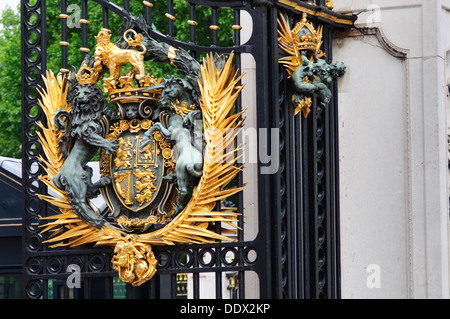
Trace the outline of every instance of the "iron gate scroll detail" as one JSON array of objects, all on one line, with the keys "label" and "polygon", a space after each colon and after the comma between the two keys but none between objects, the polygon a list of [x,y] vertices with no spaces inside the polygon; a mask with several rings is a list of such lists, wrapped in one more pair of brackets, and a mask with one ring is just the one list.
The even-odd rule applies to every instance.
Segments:
[{"label": "iron gate scroll detail", "polygon": [[[280,169],[274,174],[258,174],[259,210],[258,214],[259,232],[253,241],[244,241],[244,211],[242,193],[237,193],[235,207],[228,207],[220,201],[228,197],[226,193],[216,193],[216,201],[210,200],[210,226],[197,231],[189,240],[180,240],[186,233],[173,233],[171,246],[159,245],[159,239],[148,237],[135,254],[144,254],[144,272],[151,273],[152,279],[126,286],[126,297],[131,298],[177,298],[177,273],[192,273],[192,298],[200,298],[200,273],[215,273],[215,298],[222,298],[222,274],[234,272],[238,298],[245,298],[245,274],[252,270],[259,276],[260,298],[339,298],[339,273],[337,157],[337,87],[335,81],[328,85],[332,96],[329,105],[323,109],[313,96],[308,119],[292,116],[292,88],[283,69],[278,63],[278,18],[280,12],[298,23],[306,12],[308,20],[323,27],[323,49],[328,63],[332,62],[331,39],[332,29],[350,27],[356,18],[332,12],[332,1],[317,0],[315,5],[300,0],[260,1],[222,1],[188,0],[189,42],[180,41],[175,36],[174,1],[168,0],[166,5],[167,33],[163,34],[152,27],[153,14],[160,2],[142,1],[143,21],[130,14],[130,0],[123,0],[123,7],[107,0],[81,0],[81,59],[87,61],[79,75],[89,77],[91,72],[102,71],[89,56],[88,39],[100,30],[90,30],[88,7],[97,4],[103,12],[103,28],[109,29],[109,15],[114,14],[124,19],[121,34],[130,29],[128,50],[139,41],[139,34],[148,34],[147,41],[154,41],[162,47],[164,55],[146,52],[155,60],[183,68],[182,59],[194,61],[204,53],[213,52],[232,56],[237,72],[233,82],[239,92],[241,85],[241,54],[250,53],[256,61],[257,115],[258,129],[278,128],[280,132]],[[90,240],[82,236],[84,226],[70,231],[53,238],[48,237],[49,228],[72,223],[81,216],[67,216],[62,219],[55,219],[61,206],[45,202],[49,180],[40,178],[48,173],[41,167],[34,169],[41,160],[51,160],[41,139],[52,120],[39,104],[38,88],[42,93],[59,79],[46,74],[46,2],[22,1],[22,34],[23,185],[25,209],[23,217],[23,274],[24,296],[28,298],[43,298],[58,297],[52,293],[58,285],[61,298],[114,297],[114,278],[119,274],[126,281],[125,271],[121,267],[121,248],[124,257],[136,236],[130,236],[120,244],[120,249],[89,247],[103,225],[91,225],[94,232]],[[113,123],[101,122],[104,138],[117,141],[124,153],[140,155],[129,163],[137,168],[120,170],[128,164],[117,163],[107,154],[100,155],[102,167],[111,169],[102,172],[103,177],[111,177],[113,185],[101,192],[110,195],[125,187],[129,181],[134,185],[144,182],[138,173],[152,168],[155,181],[165,174],[171,175],[168,152],[176,142],[161,138],[159,133],[170,126],[163,112],[154,119],[147,114],[157,111],[155,104],[138,99],[126,101],[125,89],[130,83],[123,77],[104,84],[112,104],[115,100],[120,114],[116,130]],[[105,243],[124,229],[145,234],[161,232],[165,226],[162,216],[173,214],[166,224],[182,215],[183,207],[158,214],[152,200],[162,198],[170,183],[155,184],[153,180],[146,180],[147,186],[136,193],[123,193],[109,203],[110,208],[128,206],[133,214],[123,214],[121,228],[111,228],[109,234],[101,233],[97,239]],[[65,89],[68,67],[67,1],[61,0],[61,52],[60,87]],[[159,100],[162,86],[136,68],[134,75],[137,87],[131,90],[140,96],[157,93]],[[198,45],[196,16],[198,9],[210,11],[210,46]],[[223,9],[232,12],[232,46],[222,47],[219,39],[220,25],[219,14]],[[241,44],[241,10],[248,12],[253,22],[253,32],[246,44]],[[71,289],[64,283],[69,274],[68,265],[79,265],[82,289]],[[152,133],[147,151],[142,154],[139,144],[154,123],[161,123],[161,129]],[[235,242],[227,240],[222,225],[231,221],[237,226]],[[84,244],[75,248],[48,246],[54,238],[65,245],[76,242]],[[194,109],[180,103],[177,110],[181,119]],[[241,98],[237,95],[235,104],[236,124],[241,117]],[[30,78],[30,69],[47,76],[46,81]],[[241,170],[235,172],[236,190],[243,187]],[[132,103],[140,115],[135,119],[126,117]],[[38,23],[31,25],[26,19],[31,13],[38,15]],[[39,135],[30,134],[30,128],[42,122]],[[175,203],[177,195],[167,190],[167,200]],[[212,236],[213,242],[198,240],[206,234]],[[258,145],[270,145],[270,133],[265,141],[259,141]],[[29,109],[39,107],[39,113],[33,117]],[[30,60],[31,52],[37,52],[38,59]],[[138,223],[133,222],[134,212],[140,216]],[[191,220],[201,217],[200,212],[190,216]],[[132,179],[119,174],[138,174]],[[191,73],[184,69],[188,81]],[[259,173],[264,165],[258,161]],[[146,253],[149,243],[153,252]],[[134,146],[127,150],[127,141]],[[33,226],[39,219],[41,227]],[[120,131],[121,124],[129,128]],[[158,170],[164,164],[166,171]],[[111,221],[105,217],[106,226]],[[161,157],[165,149],[167,157]],[[137,162],[147,156],[145,162]],[[212,79],[199,84],[211,83]]]}]

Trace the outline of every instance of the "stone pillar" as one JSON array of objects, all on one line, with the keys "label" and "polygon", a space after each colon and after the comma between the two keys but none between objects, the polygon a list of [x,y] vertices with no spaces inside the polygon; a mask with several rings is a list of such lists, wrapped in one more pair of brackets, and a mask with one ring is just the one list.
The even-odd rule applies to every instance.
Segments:
[{"label": "stone pillar", "polygon": [[445,76],[447,51],[450,47],[450,19],[448,1],[432,0],[417,0],[405,2],[401,0],[378,0],[376,5],[369,1],[335,1],[335,12],[361,12],[354,29],[343,33],[335,33],[334,60],[346,62],[348,72],[339,82],[340,178],[341,250],[342,298],[449,298],[449,201],[447,181],[447,131],[446,114],[448,90]]}]

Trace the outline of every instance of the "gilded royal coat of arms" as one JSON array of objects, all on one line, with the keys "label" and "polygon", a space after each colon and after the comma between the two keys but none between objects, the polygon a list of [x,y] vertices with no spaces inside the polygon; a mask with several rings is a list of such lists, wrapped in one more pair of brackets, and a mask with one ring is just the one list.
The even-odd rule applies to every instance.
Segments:
[{"label": "gilded royal coat of arms", "polygon": [[[152,245],[168,245],[192,243],[209,243],[218,240],[233,240],[231,228],[216,233],[213,223],[222,222],[235,228],[239,213],[233,208],[217,208],[217,203],[242,190],[228,185],[243,168],[237,164],[237,153],[242,147],[236,144],[236,137],[243,123],[242,112],[234,113],[234,104],[243,86],[238,85],[241,78],[233,66],[233,52],[228,57],[209,54],[200,64],[183,50],[155,40],[148,35],[145,22],[132,18],[121,30],[122,39],[116,43],[111,42],[111,30],[101,28],[96,37],[97,43],[94,55],[86,58],[80,68],[73,68],[69,75],[55,76],[50,70],[44,78],[45,86],[41,93],[40,104],[46,116],[46,125],[39,123],[41,130],[38,134],[45,153],[40,159],[47,174],[40,179],[57,195],[39,195],[59,208],[61,213],[44,218],[43,232],[49,234],[47,242],[57,246],[77,247],[88,244],[114,246],[112,265],[123,281],[138,286],[152,278],[156,271],[157,261],[151,249]],[[184,75],[183,79],[174,77],[158,78],[146,73],[144,61],[150,59],[169,63]],[[107,213],[103,215],[95,210],[89,201],[101,193],[108,207]],[[87,164],[99,152],[100,180],[92,181],[93,171]],[[120,68],[131,64],[131,70],[123,73]]]}]

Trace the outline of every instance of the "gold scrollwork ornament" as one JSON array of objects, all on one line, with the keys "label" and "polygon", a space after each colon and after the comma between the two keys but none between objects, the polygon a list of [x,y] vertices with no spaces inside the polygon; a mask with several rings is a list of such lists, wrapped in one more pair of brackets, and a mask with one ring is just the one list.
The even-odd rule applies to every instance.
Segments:
[{"label": "gold scrollwork ornament", "polygon": [[139,286],[150,278],[155,274],[157,261],[151,249],[150,245],[137,241],[131,238],[130,237],[127,241],[123,240],[116,243],[114,251],[115,254],[112,259],[112,265],[114,269],[118,271],[119,278],[123,281],[129,283],[134,286]]}]

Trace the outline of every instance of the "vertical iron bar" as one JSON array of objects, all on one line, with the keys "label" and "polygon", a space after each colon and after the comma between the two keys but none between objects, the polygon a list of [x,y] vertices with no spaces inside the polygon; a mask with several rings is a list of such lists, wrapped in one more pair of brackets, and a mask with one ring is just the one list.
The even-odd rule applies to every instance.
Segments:
[{"label": "vertical iron bar", "polygon": [[90,298],[90,295],[91,287],[89,278],[85,278],[82,283],[83,285],[83,293],[84,291],[83,297],[86,299]]},{"label": "vertical iron bar", "polygon": [[42,53],[41,61],[41,71],[44,75],[47,68],[47,45],[46,34],[47,30],[46,17],[46,1],[41,1],[41,25],[40,23],[41,29],[41,55]]},{"label": "vertical iron bar", "polygon": [[[42,193],[46,192],[46,186],[37,178],[43,173],[40,167],[37,172],[31,173],[33,165],[38,163],[37,157],[42,150],[36,137],[31,137],[26,130],[32,122],[39,120],[45,123],[45,116],[40,112],[40,119],[33,118],[30,114],[32,108],[38,104],[38,97],[37,90],[41,89],[42,77],[47,67],[46,62],[46,4],[44,0],[32,5],[27,1],[21,1],[20,6],[21,20],[20,24],[21,34],[21,88],[22,98],[21,102],[22,114],[22,192],[23,196],[22,209],[22,257],[23,267],[22,276],[23,298],[48,298],[48,280],[38,278],[30,272],[31,257],[40,257],[45,249],[42,244],[44,237],[36,230],[31,230],[26,226],[31,218],[47,217],[47,204],[36,196],[36,191],[31,184],[38,183],[38,192]],[[32,7],[37,17],[37,23],[29,21],[29,11]],[[37,53],[37,58],[32,63],[28,62],[27,55],[31,52]],[[31,71],[38,72],[37,76],[31,76]],[[47,259],[41,258],[41,262],[45,264]],[[34,208],[30,209],[32,201]]]},{"label": "vertical iron bar", "polygon": [[161,276],[156,276],[156,278],[154,278],[154,289],[152,291],[154,297],[151,298],[154,299],[160,299],[161,297]]},{"label": "vertical iron bar", "polygon": [[105,297],[107,299],[113,299],[113,281],[111,276],[109,276],[105,278],[105,290],[106,292]]},{"label": "vertical iron bar", "polygon": [[87,284],[88,289],[87,290],[87,295],[84,297],[87,299],[91,299],[93,296],[93,288],[95,285],[93,284],[92,277],[87,277],[85,280]]},{"label": "vertical iron bar", "polygon": [[109,11],[106,7],[102,7],[102,22],[103,28],[108,29],[109,29]]},{"label": "vertical iron bar", "polygon": [[210,25],[212,41],[212,47],[217,47],[218,45],[218,8],[216,7],[211,7],[211,25]]},{"label": "vertical iron bar", "polygon": [[304,169],[302,168],[304,159],[303,138],[302,140],[303,133],[301,125],[302,121],[301,119],[302,115],[300,115],[294,118],[294,128],[295,144],[292,158],[295,166],[294,187],[294,194],[293,198],[294,202],[294,209],[296,216],[297,230],[296,228],[297,237],[296,235],[297,246],[296,250],[297,260],[297,288],[296,290],[297,298],[305,298],[305,289],[304,291],[305,283],[304,277],[305,271],[305,248],[304,250],[305,242],[305,219],[304,194],[305,185],[304,184]]},{"label": "vertical iron bar", "polygon": [[148,291],[149,300],[150,299],[155,299],[155,282],[159,276],[155,276],[154,278],[147,283]]},{"label": "vertical iron bar", "polygon": [[[331,102],[324,111],[325,113],[324,120],[325,126],[328,127],[325,137],[326,152],[325,157],[326,161],[325,166],[325,187],[326,213],[324,216],[326,224],[324,225],[325,241],[325,262],[323,271],[325,279],[324,286],[324,298],[331,299],[335,294],[333,290],[334,286],[333,279],[334,279],[333,262],[334,248],[333,250],[334,241],[333,234],[334,236],[333,227],[334,225],[333,220],[335,211],[333,206],[332,191],[332,182],[333,178],[332,174],[333,166],[333,148],[332,141],[333,135],[331,123]],[[323,213],[319,211],[317,218],[320,219]],[[321,258],[318,262],[322,262]]]},{"label": "vertical iron bar", "polygon": [[173,0],[167,0],[167,13],[166,15],[168,19],[168,36],[173,38],[174,36],[174,22],[173,17],[174,19],[173,4]]},{"label": "vertical iron bar", "polygon": [[[296,130],[296,120],[294,116],[292,116],[292,109],[285,108],[286,114],[286,118],[289,135],[289,142],[286,159],[286,167],[289,167],[290,174],[288,173],[287,187],[289,191],[288,200],[286,204],[290,217],[290,232],[291,236],[290,249],[290,272],[291,276],[290,280],[291,284],[290,291],[290,298],[299,298],[298,293],[298,279],[301,273],[298,272],[298,266],[301,261],[301,259],[298,253],[298,247],[301,246],[301,242],[299,238],[298,226],[300,218],[297,209],[296,201],[298,200],[297,195],[298,189],[297,191],[296,177],[302,173],[297,164],[298,160],[295,155],[297,147],[297,142],[300,141],[300,136]],[[291,95],[285,95],[285,99],[289,102],[291,101]],[[303,115],[300,113],[295,117],[299,118]]]},{"label": "vertical iron bar", "polygon": [[315,187],[313,183],[311,183],[309,159],[309,155],[311,147],[308,125],[309,123],[307,119],[301,118],[301,136],[302,142],[301,151],[296,152],[301,155],[302,179],[299,181],[303,194],[302,198],[303,200],[300,205],[302,209],[304,227],[302,228],[303,232],[303,250],[304,248],[303,256],[304,260],[303,275],[305,291],[304,292],[304,298],[308,299],[311,298],[311,286],[314,279],[311,274],[313,269],[311,259],[311,248],[315,248],[310,246],[314,239],[311,235],[310,220],[311,187]]},{"label": "vertical iron bar", "polygon": [[88,52],[84,51],[83,50],[89,49],[88,48],[88,23],[87,25],[88,15],[87,0],[82,0],[81,5],[81,17],[82,21],[81,22],[81,31],[82,49],[82,60],[85,60],[88,55]]},{"label": "vertical iron bar", "polygon": [[[194,4],[189,4],[189,19],[188,24],[190,25],[189,29],[190,35],[190,43],[192,44],[196,44],[196,28],[197,24],[196,17],[196,5]],[[194,58],[198,57],[197,56],[197,51],[193,50],[190,50],[190,55]]]},{"label": "vertical iron bar", "polygon": [[[199,274],[198,272],[194,272],[193,275],[193,298],[195,299],[199,299]],[[194,268],[198,268],[199,266],[199,253],[198,255],[199,250],[200,249],[197,248],[193,249],[193,266]]]},{"label": "vertical iron bar", "polygon": [[[330,203],[330,214],[327,218],[327,231],[328,253],[327,257],[328,263],[328,292],[329,298],[340,298],[340,266],[339,223],[339,147],[338,106],[337,85],[337,81],[333,81],[330,85],[330,89],[332,93],[332,98],[328,107],[328,120],[326,124],[329,128],[328,140],[329,164],[328,177],[327,182],[329,186],[327,192]],[[324,29],[325,33],[324,52],[326,52],[328,62],[333,61],[332,40],[333,27],[327,25]]]},{"label": "vertical iron bar", "polygon": [[198,272],[194,272],[193,275],[193,298],[195,299],[199,299],[199,292],[200,294],[199,287],[199,274]]},{"label": "vertical iron bar", "polygon": [[[321,284],[321,278],[323,278],[323,268],[319,263],[318,259],[319,255],[319,250],[324,248],[325,243],[319,240],[321,228],[324,221],[320,222],[318,218],[319,204],[324,198],[325,194],[323,189],[322,180],[318,178],[316,168],[322,161],[319,155],[321,146],[323,148],[321,136],[317,135],[317,123],[321,117],[323,112],[322,107],[316,98],[313,107],[311,122],[311,132],[313,143],[312,163],[311,170],[312,174],[313,190],[314,194],[311,208],[311,224],[313,228],[313,239],[311,243],[314,245],[310,251],[313,253],[312,260],[314,270],[313,274],[314,278],[314,293],[313,298],[318,299],[323,295],[323,289],[325,286]],[[327,154],[323,155],[323,156],[327,156]]]},{"label": "vertical iron bar", "polygon": [[[333,135],[331,119],[331,109],[332,105],[330,102],[322,113],[322,125],[324,128],[323,136],[325,156],[325,161],[323,166],[325,175],[323,179],[325,196],[324,201],[327,213],[320,211],[320,207],[318,207],[317,216],[318,220],[325,218],[324,222],[321,226],[325,235],[325,240],[323,248],[325,259],[318,255],[318,263],[323,263],[322,271],[324,280],[319,284],[323,284],[322,295],[323,298],[331,299],[335,294],[333,290],[334,288],[333,256],[334,252],[332,248],[334,241],[332,227],[333,229],[333,223],[334,211],[332,195],[332,189],[334,185],[331,183],[333,179],[332,173],[333,157],[333,145],[332,141]],[[328,27],[324,27],[324,39],[328,39],[330,33]],[[326,40],[327,44],[324,47],[325,52],[330,51],[331,47]],[[320,130],[318,122],[316,131]],[[319,175],[320,171],[315,173]],[[328,86],[331,90],[331,85]]]},{"label": "vertical iron bar", "polygon": [[[176,285],[177,280],[176,277],[177,273],[175,271],[174,273],[170,273],[170,295],[172,299],[176,299],[176,289],[177,283]],[[170,252],[171,257],[170,259],[171,263],[171,267],[174,271],[176,268],[176,263],[175,258],[176,260],[177,256],[175,249]]]},{"label": "vertical iron bar", "polygon": [[[238,218],[238,227],[241,227],[238,230],[238,241],[244,241],[244,221],[243,198],[243,193],[239,192],[237,195],[237,209],[240,214]],[[240,10],[235,9],[233,18],[234,30],[233,34],[234,46],[239,46],[241,41],[240,36]],[[240,300],[245,298],[245,271],[238,271],[239,296]],[[238,77],[241,73],[241,55],[236,53],[235,58],[235,64],[238,71]],[[236,113],[242,112],[242,96],[238,95],[236,102]],[[240,247],[239,254],[239,264],[242,265],[244,264],[244,251],[243,247]],[[243,174],[241,171],[237,176],[237,187],[242,187],[243,183]],[[238,134],[237,141],[236,145],[242,145],[242,136]],[[241,85],[241,80],[237,85]]]},{"label": "vertical iron bar", "polygon": [[[61,0],[60,7],[61,5],[61,16],[62,14],[61,21],[61,43],[63,43],[68,42],[67,35],[67,18],[62,16],[67,14],[67,0]],[[69,69],[68,68],[68,46],[66,45],[61,45],[61,68],[65,70]]]},{"label": "vertical iron bar", "polygon": [[63,292],[61,298],[62,299],[69,299],[69,290],[68,286],[63,283],[62,282],[63,290],[62,288]]},{"label": "vertical iron bar", "polygon": [[234,46],[239,46],[240,44],[240,37],[241,33],[240,24],[240,10],[236,9],[235,9],[233,13],[234,14],[233,19],[234,26],[233,31],[234,42]]},{"label": "vertical iron bar", "polygon": [[340,299],[341,297],[341,293],[340,286],[341,288],[340,276],[341,272],[340,265],[340,221],[339,198],[339,136],[338,113],[338,91],[337,82],[332,83],[333,100],[331,114],[330,120],[332,124],[334,151],[333,155],[334,159],[334,163],[332,167],[332,175],[333,179],[331,183],[333,186],[333,210],[334,212],[332,222],[333,223],[332,230],[332,237],[334,241],[332,246],[333,248],[333,252],[331,259],[333,262],[333,271],[334,277],[333,281],[335,286],[333,298]]},{"label": "vertical iron bar", "polygon": [[[218,270],[215,274],[215,283],[216,293],[215,298],[217,299],[221,299],[222,297],[222,272]],[[216,256],[216,267],[220,267],[222,266],[221,259],[221,253],[222,253],[220,248],[217,248],[215,258]],[[216,221],[215,224],[215,232],[220,235],[221,233],[222,226],[220,221]],[[219,200],[216,204],[216,211],[220,211],[221,207],[221,204]]]},{"label": "vertical iron bar", "polygon": [[222,299],[222,272],[220,271],[216,271],[215,276],[215,299]]},{"label": "vertical iron bar", "polygon": [[43,284],[43,294],[42,298],[44,299],[48,299],[48,282],[49,280],[48,279],[44,281]]},{"label": "vertical iron bar", "polygon": [[130,0],[123,0],[124,11],[125,10],[128,12],[130,12]]},{"label": "vertical iron bar", "polygon": [[290,165],[289,154],[291,135],[289,123],[293,113],[289,110],[284,109],[283,103],[286,98],[286,94],[285,81],[283,81],[285,71],[283,70],[281,65],[279,65],[278,70],[279,70],[278,83],[279,84],[277,105],[279,114],[279,121],[278,125],[280,134],[279,150],[280,170],[280,220],[281,230],[280,234],[281,248],[281,268],[282,266],[281,278],[282,298],[290,298],[290,287],[291,283],[290,272],[290,258],[291,260],[290,247],[292,242],[290,212],[290,196],[289,183],[291,174],[295,173]]},{"label": "vertical iron bar", "polygon": [[145,17],[147,24],[151,29],[152,27],[152,11],[153,3],[151,3],[148,1],[144,1],[145,9]]},{"label": "vertical iron bar", "polygon": [[190,24],[189,22],[190,28],[189,27],[190,34],[190,43],[195,44],[196,42],[196,5],[194,4],[189,4],[189,16]]},{"label": "vertical iron bar", "polygon": [[[238,274],[238,298],[241,299],[245,299],[245,271],[239,271]],[[245,248],[241,247],[239,249],[239,255],[240,257],[239,262],[240,264],[244,264],[243,257],[244,253],[244,249]]]},{"label": "vertical iron bar", "polygon": [[298,247],[297,236],[296,195],[296,176],[298,176],[295,153],[296,149],[296,143],[301,136],[296,134],[295,125],[296,118],[303,116],[301,112],[295,116],[293,115],[292,94],[284,67],[280,65],[279,70],[279,95],[278,99],[280,102],[280,138],[282,138],[282,144],[280,141],[280,170],[284,181],[281,205],[282,229],[282,245],[285,256],[282,256],[283,278],[283,298],[296,298],[297,282],[297,245]]},{"label": "vertical iron bar", "polygon": [[170,274],[170,281],[171,288],[170,290],[172,300],[177,298],[177,273],[175,272]]},{"label": "vertical iron bar", "polygon": [[[276,8],[259,5],[252,10],[253,29],[252,39],[246,44],[251,44],[256,65],[256,77],[255,86],[258,90],[256,95],[257,111],[257,131],[266,130],[268,133],[266,139],[262,140],[262,136],[258,133],[258,154],[269,154],[269,148],[271,137],[271,128],[276,128],[278,121],[278,110],[272,106],[277,103],[274,96],[273,87],[274,72],[274,68],[278,69],[277,61],[278,43],[277,45]],[[280,255],[281,247],[279,237],[280,232],[279,217],[279,171],[272,174],[263,174],[264,165],[259,159],[258,164],[258,205],[258,216],[259,232],[254,244],[258,252],[258,262],[254,267],[260,278],[260,298],[280,298],[279,280],[281,278]]]},{"label": "vertical iron bar", "polygon": [[[271,231],[271,235],[273,243],[271,261],[273,264],[273,277],[275,282],[272,288],[272,298],[283,298],[283,284],[287,278],[288,273],[283,273],[283,247],[286,248],[283,244],[282,206],[281,200],[283,195],[282,190],[285,185],[283,185],[281,168],[279,167],[277,172],[270,175],[273,179],[273,188],[272,193],[274,194],[272,211],[268,212],[267,219],[272,221]],[[276,81],[279,77],[278,50],[278,26],[277,28],[278,11],[274,8],[268,8],[268,19],[270,26],[267,31],[267,37],[270,44],[268,46],[268,61],[269,77],[265,80],[269,82],[267,90],[269,91],[269,100],[272,105],[278,105],[279,97],[278,81]],[[280,113],[278,108],[273,108],[270,112],[270,120],[266,125],[267,131],[271,133],[271,128],[280,128]],[[268,134],[266,154],[279,154],[281,140],[276,145],[279,150],[271,149],[272,134]],[[275,78],[275,81],[270,80]],[[281,139],[281,133],[279,138]]]},{"label": "vertical iron bar", "polygon": [[[309,276],[305,275],[306,271],[305,264],[305,254],[307,254],[308,248],[305,243],[308,243],[308,229],[306,228],[308,216],[308,197],[304,195],[308,188],[307,165],[308,161],[306,157],[308,144],[304,142],[307,140],[307,132],[302,129],[303,118],[303,114],[299,113],[297,116],[293,117],[291,122],[294,142],[293,141],[292,152],[289,157],[293,169],[295,173],[292,179],[292,183],[293,194],[291,200],[291,207],[293,214],[295,214],[295,237],[296,246],[293,252],[296,255],[295,266],[296,279],[295,298],[306,298],[305,289],[305,281],[309,280]],[[293,106],[291,99],[293,92],[291,83],[285,83],[288,85],[285,86],[287,110],[292,114]],[[289,19],[293,19],[292,14],[289,14]]]},{"label": "vertical iron bar", "polygon": [[130,284],[126,284],[125,288],[126,290],[126,298],[128,299],[132,299],[132,286]]}]

